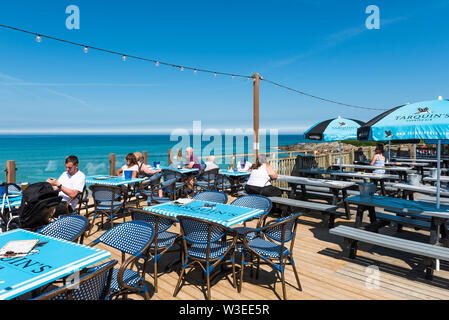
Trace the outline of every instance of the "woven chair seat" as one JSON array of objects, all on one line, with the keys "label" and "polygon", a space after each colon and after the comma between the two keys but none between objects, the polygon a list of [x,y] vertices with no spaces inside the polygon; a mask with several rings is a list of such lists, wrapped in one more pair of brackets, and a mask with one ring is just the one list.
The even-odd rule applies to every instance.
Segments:
[{"label": "woven chair seat", "polygon": [[[158,248],[165,247],[171,245],[176,239],[179,235],[178,234],[166,231],[157,234],[157,242]],[[150,246],[152,248],[154,248],[154,241],[153,241]]]},{"label": "woven chair seat", "polygon": [[281,245],[265,240],[258,238],[254,239],[248,243],[248,246],[263,256],[273,258],[280,258],[282,247],[284,251],[282,255],[286,256],[290,254],[289,250],[286,248],[281,246]]},{"label": "woven chair seat", "polygon": [[[134,270],[126,269],[124,272],[123,278],[123,282],[127,285],[132,286],[134,286],[138,284],[141,278],[138,272]],[[110,288],[110,293],[111,295],[120,290],[121,288],[117,280],[118,269],[114,268],[113,271]]]},{"label": "woven chair seat", "polygon": [[[210,246],[211,246],[210,253],[210,259],[215,259],[222,256],[226,250],[233,244],[230,242],[226,242],[218,241],[220,242],[211,243]],[[207,251],[207,244],[192,244],[192,245],[188,250],[188,254],[194,257],[202,259],[206,259]]]},{"label": "woven chair seat", "polygon": [[[97,210],[110,210],[111,208],[111,201],[103,201],[97,205]],[[120,208],[122,206],[123,202],[119,201],[113,201],[112,204],[112,208],[116,210]]]}]

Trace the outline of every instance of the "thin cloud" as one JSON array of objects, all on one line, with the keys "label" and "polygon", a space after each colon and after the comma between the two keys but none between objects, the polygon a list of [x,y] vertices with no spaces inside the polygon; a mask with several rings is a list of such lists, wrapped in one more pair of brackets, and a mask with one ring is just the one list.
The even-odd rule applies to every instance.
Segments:
[{"label": "thin cloud", "polygon": [[[19,84],[30,83],[30,84],[33,82],[26,82],[21,79],[5,74],[0,72],[0,78],[2,78],[8,82],[0,83],[0,85],[8,86],[13,88],[17,88],[24,87],[24,86]],[[43,85],[38,87],[42,87],[44,91],[57,96],[62,97],[69,100],[74,101],[88,107],[88,103],[85,101],[76,97],[51,89],[48,88],[42,84]],[[31,91],[27,90],[26,90],[28,94],[34,95]]]},{"label": "thin cloud", "polygon": [[[272,64],[274,68],[275,67],[281,67],[289,65],[297,61],[316,54],[327,50],[352,39],[360,35],[368,30],[364,24],[357,26],[344,29],[329,35],[325,37],[322,45],[318,47],[302,53],[293,56],[278,60]],[[405,16],[400,16],[395,18],[387,19],[381,19],[381,28],[392,24],[397,22],[406,20],[410,18]]]}]

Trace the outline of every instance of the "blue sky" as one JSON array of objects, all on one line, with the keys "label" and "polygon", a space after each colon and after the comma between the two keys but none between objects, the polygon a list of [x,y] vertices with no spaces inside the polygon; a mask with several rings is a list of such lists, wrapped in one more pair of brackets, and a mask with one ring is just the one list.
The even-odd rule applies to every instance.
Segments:
[{"label": "blue sky", "polygon": [[[45,1],[3,0],[0,4],[0,23],[84,44],[181,65],[247,75],[257,72],[266,78],[305,92],[350,104],[376,108],[390,108],[401,104],[449,96],[448,87],[449,79],[448,0],[419,1],[415,0],[377,1],[322,1],[318,0],[288,1],[132,1]],[[180,128],[192,128],[192,121],[201,119],[203,128],[252,128],[252,82],[243,79],[191,72],[130,59],[123,63],[120,57],[90,50],[86,55],[80,47],[62,44],[45,38],[38,44],[31,35],[0,28],[0,107],[2,111],[0,132],[150,132]],[[260,126],[267,129],[276,128],[283,132],[299,132],[319,121],[339,116],[367,121],[381,112],[346,107],[322,102],[261,82],[260,93]],[[380,30],[369,30],[364,26],[368,15],[364,11],[369,4],[380,8]],[[66,29],[66,7],[73,4],[80,8],[80,30]]]}]

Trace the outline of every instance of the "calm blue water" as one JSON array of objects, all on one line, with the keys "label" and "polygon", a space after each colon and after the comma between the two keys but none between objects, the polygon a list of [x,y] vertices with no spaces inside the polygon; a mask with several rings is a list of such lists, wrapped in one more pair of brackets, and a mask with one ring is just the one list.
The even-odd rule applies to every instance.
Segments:
[{"label": "calm blue water", "polygon": [[[4,170],[7,160],[16,160],[16,183],[27,182],[31,183],[44,181],[49,177],[57,178],[65,170],[64,163],[65,156],[74,154],[80,159],[80,168],[86,175],[109,174],[109,153],[116,153],[116,169],[120,167],[125,163],[124,159],[127,153],[138,151],[147,151],[149,163],[160,161],[162,165],[168,164],[168,149],[178,146],[182,139],[170,142],[170,135],[0,135],[0,182],[5,180]],[[212,141],[203,141],[201,149],[207,154],[218,154],[221,148],[221,154],[246,153],[252,153],[252,140],[248,142],[248,138],[239,140],[239,145],[235,136],[232,144],[222,136],[222,144]],[[303,137],[296,135],[279,135],[277,141],[278,146],[304,142]],[[264,145],[261,137],[260,152],[270,151],[270,138],[266,137]],[[199,155],[200,149],[196,148],[191,136],[189,141],[183,141],[185,145],[189,144],[195,148],[195,154]],[[228,163],[221,163],[217,161],[220,167],[226,168]]]}]

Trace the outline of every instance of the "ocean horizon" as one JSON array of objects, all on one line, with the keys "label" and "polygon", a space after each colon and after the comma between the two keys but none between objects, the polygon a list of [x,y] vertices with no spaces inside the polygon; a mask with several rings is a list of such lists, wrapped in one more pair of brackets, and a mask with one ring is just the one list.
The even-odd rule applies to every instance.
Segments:
[{"label": "ocean horizon", "polygon": [[[4,174],[7,160],[14,160],[17,169],[16,174],[16,183],[26,182],[31,183],[45,181],[48,177],[58,178],[65,169],[64,162],[66,156],[75,155],[79,158],[80,168],[87,176],[109,174],[109,154],[114,153],[116,157],[116,170],[124,164],[126,154],[138,151],[148,151],[148,164],[158,160],[163,165],[168,165],[168,150],[172,148],[175,155],[177,147],[184,148],[189,145],[193,147],[196,155],[206,156],[211,154],[218,155],[223,155],[251,153],[253,144],[252,136],[241,136],[227,137],[223,135],[215,137],[197,136],[178,137],[167,134],[106,134],[0,134],[0,168]],[[279,146],[283,146],[306,142],[301,134],[280,134],[276,137],[260,136],[260,153],[273,151]],[[227,168],[231,158],[217,158],[217,164],[222,168]],[[7,179],[5,174],[1,180]],[[249,161],[253,160],[249,156]]]}]

